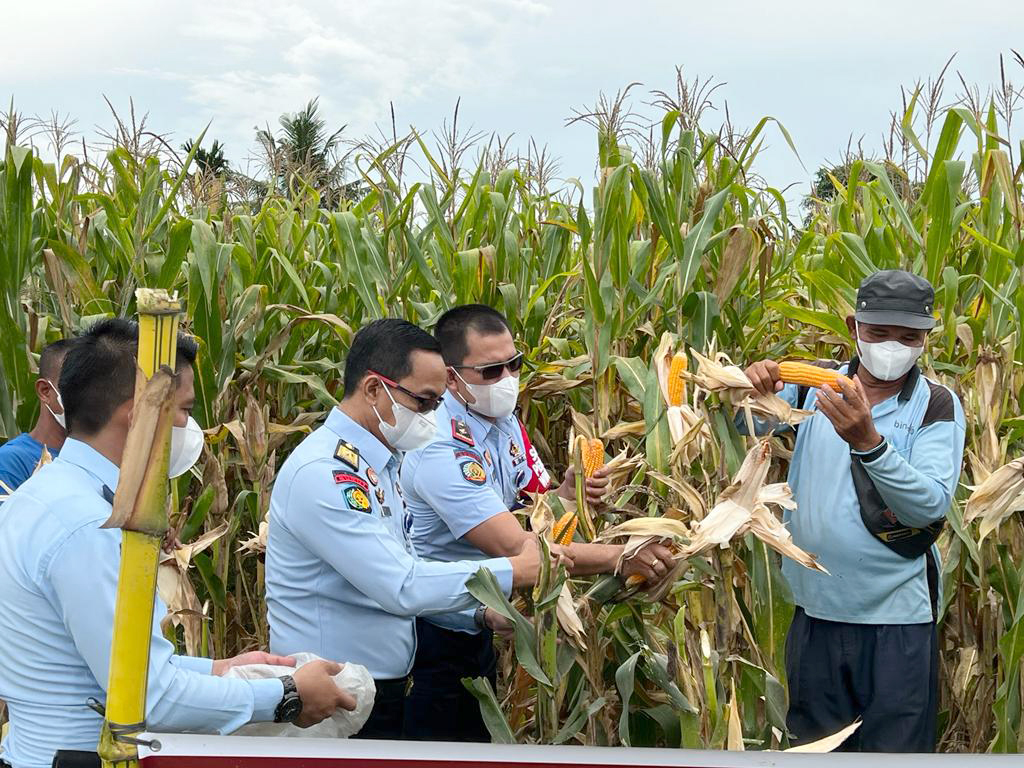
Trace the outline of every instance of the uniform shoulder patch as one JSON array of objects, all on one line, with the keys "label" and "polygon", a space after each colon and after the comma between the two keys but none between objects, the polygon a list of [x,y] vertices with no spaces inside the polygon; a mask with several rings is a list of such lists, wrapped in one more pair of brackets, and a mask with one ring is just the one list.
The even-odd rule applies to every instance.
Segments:
[{"label": "uniform shoulder patch", "polygon": [[486,481],[486,473],[480,462],[474,459],[461,462],[460,466],[464,479],[471,484],[479,486],[483,486]]},{"label": "uniform shoulder patch", "polygon": [[343,490],[343,497],[349,509],[361,512],[368,512],[371,506],[371,502],[364,489],[358,485],[353,483],[346,486]]},{"label": "uniform shoulder patch", "polygon": [[452,438],[472,447],[476,444],[468,426],[464,420],[457,418],[452,418]]},{"label": "uniform shoulder patch", "polygon": [[333,473],[334,482],[337,484],[354,484],[361,488],[364,492],[368,490],[368,484],[362,477],[339,470],[334,470]]},{"label": "uniform shoulder patch", "polygon": [[334,458],[349,466],[353,471],[358,471],[359,467],[359,450],[351,443],[343,439],[338,441],[334,454]]}]

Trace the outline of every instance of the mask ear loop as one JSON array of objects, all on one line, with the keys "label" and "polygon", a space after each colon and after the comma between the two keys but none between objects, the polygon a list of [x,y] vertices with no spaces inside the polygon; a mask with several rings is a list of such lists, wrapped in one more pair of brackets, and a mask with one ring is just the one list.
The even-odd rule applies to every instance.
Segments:
[{"label": "mask ear loop", "polygon": [[[468,392],[471,385],[462,377],[454,366],[449,366],[450,369],[454,374],[465,386]],[[466,399],[456,390],[455,394],[463,403],[468,411],[470,405]]]},{"label": "mask ear loop", "polygon": [[[391,401],[393,406],[397,405],[397,403],[391,394],[387,384],[378,376],[373,377],[378,380]],[[388,424],[381,416],[375,405],[371,405],[374,412],[377,417],[380,424],[387,424],[388,427],[397,426],[397,415],[395,415],[393,410],[393,415],[396,421],[395,425]]]}]

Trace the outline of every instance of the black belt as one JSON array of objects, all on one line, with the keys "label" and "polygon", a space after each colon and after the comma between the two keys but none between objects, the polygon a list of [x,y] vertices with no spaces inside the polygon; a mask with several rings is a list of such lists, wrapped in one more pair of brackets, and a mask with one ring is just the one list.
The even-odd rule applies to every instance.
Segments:
[{"label": "black belt", "polygon": [[92,752],[72,750],[58,750],[55,756],[52,764],[52,768],[100,768],[101,764],[101,760],[96,752]]},{"label": "black belt", "polygon": [[377,697],[384,696],[404,696],[408,685],[409,676],[392,679],[374,679]]}]

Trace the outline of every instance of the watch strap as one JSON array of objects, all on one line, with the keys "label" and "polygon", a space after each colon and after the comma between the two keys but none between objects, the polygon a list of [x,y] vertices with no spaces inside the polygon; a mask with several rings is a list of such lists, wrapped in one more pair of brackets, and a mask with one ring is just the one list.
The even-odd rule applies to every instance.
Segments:
[{"label": "watch strap", "polygon": [[[278,678],[282,683],[283,689],[283,694],[281,700],[275,709],[274,716],[274,723],[292,722],[301,711],[301,700],[294,679],[291,675],[283,675]],[[298,704],[297,712],[293,711]]]},{"label": "watch strap", "polygon": [[883,437],[881,442],[877,446],[866,452],[851,452],[863,463],[870,463],[880,458],[885,452],[888,446],[888,441]]},{"label": "watch strap", "polygon": [[486,620],[486,606],[482,604],[476,608],[474,615],[474,623],[478,629],[483,630],[487,629]]}]

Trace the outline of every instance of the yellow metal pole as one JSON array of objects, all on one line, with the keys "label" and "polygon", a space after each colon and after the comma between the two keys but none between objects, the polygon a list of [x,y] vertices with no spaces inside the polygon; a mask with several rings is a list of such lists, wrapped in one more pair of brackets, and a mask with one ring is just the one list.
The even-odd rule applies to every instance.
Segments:
[{"label": "yellow metal pole", "polygon": [[[106,525],[123,528],[120,567],[111,652],[105,721],[99,745],[99,753],[105,768],[138,766],[138,751],[134,739],[145,729],[146,691],[159,549],[167,529],[166,504],[168,492],[167,472],[171,426],[174,389],[170,382],[155,395],[163,403],[154,419],[147,420],[142,416],[144,391],[160,370],[165,379],[175,365],[180,302],[163,291],[141,289],[136,293],[139,316],[138,362],[140,374],[136,389],[133,429],[149,434],[130,435],[120,467],[120,478],[114,504],[114,513]],[[146,453],[128,452],[140,442],[150,447]],[[118,516],[119,507],[130,512]]]}]

